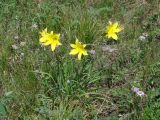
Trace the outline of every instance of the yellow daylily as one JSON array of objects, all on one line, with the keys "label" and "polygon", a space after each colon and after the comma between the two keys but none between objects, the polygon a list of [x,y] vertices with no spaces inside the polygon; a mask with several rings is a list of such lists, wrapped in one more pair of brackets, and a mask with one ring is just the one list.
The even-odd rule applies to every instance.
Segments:
[{"label": "yellow daylily", "polygon": [[45,29],[41,32],[40,31],[41,37],[40,39],[39,39],[42,44],[46,46],[51,45],[51,50],[54,51],[57,46],[62,45],[60,42],[60,34],[56,34],[52,32],[54,31],[52,31],[49,33],[47,32],[47,28]]},{"label": "yellow daylily", "polygon": [[81,60],[82,55],[88,55],[86,48],[85,50],[86,44],[82,44],[81,41],[80,43],[78,39],[76,39],[75,44],[70,44],[70,46],[74,49],[71,50],[69,54],[71,55],[75,55],[78,54],[78,60]]},{"label": "yellow daylily", "polygon": [[109,26],[107,26],[105,33],[106,33],[106,37],[110,38],[114,38],[112,39],[117,40],[118,38],[117,33],[118,33],[123,30],[122,26],[121,28],[118,22],[112,23],[110,20],[109,22]]}]

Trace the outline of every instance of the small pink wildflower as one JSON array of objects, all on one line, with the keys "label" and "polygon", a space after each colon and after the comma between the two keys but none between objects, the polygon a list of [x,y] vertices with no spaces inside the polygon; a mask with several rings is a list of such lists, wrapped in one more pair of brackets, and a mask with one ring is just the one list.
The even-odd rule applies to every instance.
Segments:
[{"label": "small pink wildflower", "polygon": [[138,95],[138,96],[143,97],[145,95],[143,91],[140,91],[138,87],[134,87],[134,85],[131,89],[131,91],[132,91]]}]

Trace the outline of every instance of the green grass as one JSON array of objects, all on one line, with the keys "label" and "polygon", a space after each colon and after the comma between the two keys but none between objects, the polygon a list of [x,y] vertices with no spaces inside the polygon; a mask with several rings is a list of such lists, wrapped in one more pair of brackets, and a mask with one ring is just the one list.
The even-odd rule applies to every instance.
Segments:
[{"label": "green grass", "polygon": [[[160,116],[160,57],[160,10],[159,8],[160,4],[159,0],[129,0],[76,0],[2,0],[0,3],[0,101],[0,115],[1,119],[30,120],[120,120],[159,120]],[[46,27],[50,30],[61,34],[61,41],[63,46],[57,48],[53,53],[49,47],[42,47],[39,43],[39,32]],[[69,55],[70,48],[69,44],[74,42],[77,38],[88,45],[87,49],[96,51],[95,55],[90,55],[79,61],[74,57]],[[124,26],[124,30],[119,35],[119,41],[111,41],[104,37],[104,32],[109,20],[118,21]],[[130,90],[133,85],[139,88],[146,93],[144,97],[139,97]],[[138,39],[144,33],[149,34],[145,42]],[[111,53],[105,50],[108,46],[117,50]],[[14,49],[12,45],[16,45],[19,49]],[[37,28],[32,27],[36,24]],[[25,41],[25,45],[21,44]]]}]

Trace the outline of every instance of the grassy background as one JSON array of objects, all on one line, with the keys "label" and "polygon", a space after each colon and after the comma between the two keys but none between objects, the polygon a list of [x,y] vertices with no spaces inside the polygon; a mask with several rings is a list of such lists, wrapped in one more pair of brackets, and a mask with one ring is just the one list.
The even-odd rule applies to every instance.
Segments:
[{"label": "grassy background", "polygon": [[[1,119],[30,120],[120,120],[160,120],[160,48],[160,4],[159,0],[70,0],[1,0],[0,3],[0,101],[0,113]],[[39,44],[39,32],[46,27],[58,33],[61,33],[61,39],[63,46],[56,49],[53,54],[48,46],[46,49]],[[69,43],[73,43],[76,37],[83,42],[88,44],[88,50],[95,50],[97,54],[84,57],[82,61],[77,61],[75,58],[68,55],[70,48]],[[109,20],[118,21],[124,26],[124,31],[120,33],[118,42],[108,41],[103,35],[106,26]],[[146,95],[141,98],[137,96],[130,90],[132,85],[139,87]],[[145,41],[138,40],[142,33],[149,34]],[[107,46],[118,50],[111,52],[106,51]],[[38,27],[33,27],[35,23]],[[13,45],[17,47],[16,50]]]}]

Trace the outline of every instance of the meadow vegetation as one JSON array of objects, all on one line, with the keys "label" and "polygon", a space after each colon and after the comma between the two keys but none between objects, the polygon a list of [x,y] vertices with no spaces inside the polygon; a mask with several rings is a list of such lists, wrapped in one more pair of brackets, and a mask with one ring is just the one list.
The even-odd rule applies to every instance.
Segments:
[{"label": "meadow vegetation", "polygon": [[[160,120],[160,0],[1,0],[0,3],[0,119],[5,120]],[[45,46],[38,41],[41,37],[40,32],[46,29],[60,35],[60,40],[61,44],[53,50],[50,46]],[[106,27],[109,25],[109,21],[116,22],[123,26],[123,30],[118,33],[118,40],[106,37],[105,34]],[[79,59],[70,52],[72,48],[69,44],[75,44],[76,38],[86,45],[87,55],[82,55],[81,60]]]}]

